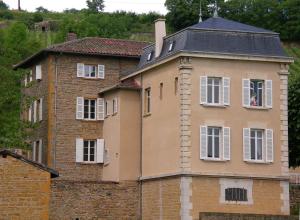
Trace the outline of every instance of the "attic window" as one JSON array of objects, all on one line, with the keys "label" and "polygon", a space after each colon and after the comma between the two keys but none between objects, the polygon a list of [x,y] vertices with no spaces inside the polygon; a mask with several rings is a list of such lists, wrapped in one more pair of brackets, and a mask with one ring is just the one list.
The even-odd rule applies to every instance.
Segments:
[{"label": "attic window", "polygon": [[148,54],[147,61],[149,61],[153,58],[152,57],[153,52],[151,52]]},{"label": "attic window", "polygon": [[168,53],[169,52],[171,52],[173,50],[174,46],[174,41],[171,41],[169,45]]}]

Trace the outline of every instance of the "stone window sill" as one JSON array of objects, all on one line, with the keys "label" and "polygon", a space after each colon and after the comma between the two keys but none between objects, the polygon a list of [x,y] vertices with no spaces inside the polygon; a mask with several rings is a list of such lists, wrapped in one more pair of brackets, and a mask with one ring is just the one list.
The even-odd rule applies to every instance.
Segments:
[{"label": "stone window sill", "polygon": [[227,106],[228,105],[216,104],[210,104],[204,103],[206,104],[201,104],[202,106],[207,107],[223,108],[226,108]]},{"label": "stone window sill", "polygon": [[269,110],[270,108],[265,107],[253,106],[243,106],[247,109],[256,110]]},{"label": "stone window sill", "polygon": [[253,164],[270,164],[273,162],[269,162],[257,160],[245,160],[246,163]]},{"label": "stone window sill", "polygon": [[204,158],[206,159],[201,159],[202,161],[213,162],[226,162],[229,160],[220,159],[208,158]]}]

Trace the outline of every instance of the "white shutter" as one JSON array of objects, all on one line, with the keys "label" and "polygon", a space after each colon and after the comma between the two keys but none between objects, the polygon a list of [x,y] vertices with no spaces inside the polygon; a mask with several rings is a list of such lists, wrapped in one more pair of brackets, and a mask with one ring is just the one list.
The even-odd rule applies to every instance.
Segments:
[{"label": "white shutter", "polygon": [[200,104],[206,104],[207,102],[207,77],[205,76],[200,76]]},{"label": "white shutter", "polygon": [[272,80],[266,80],[265,83],[265,106],[268,108],[272,108]]},{"label": "white shutter", "polygon": [[97,148],[96,152],[97,156],[96,161],[98,163],[103,163],[104,161],[104,139],[97,139]]},{"label": "white shutter", "polygon": [[200,126],[200,159],[206,159],[207,157],[207,127],[205,126]]},{"label": "white shutter", "polygon": [[251,149],[250,142],[250,128],[243,128],[243,147],[244,159],[245,161],[249,161],[251,159],[250,150]]},{"label": "white shutter", "polygon": [[42,78],[42,69],[41,65],[37,65],[36,68],[36,80],[41,80]]},{"label": "white shutter", "polygon": [[104,115],[105,117],[104,112],[104,99],[102,98],[98,98],[97,101],[97,120],[104,120]]},{"label": "white shutter", "polygon": [[230,105],[230,78],[224,77],[223,80],[223,104],[226,105]]},{"label": "white shutter", "polygon": [[223,159],[226,160],[230,160],[230,153],[231,155],[230,146],[230,128],[228,127],[223,127]]},{"label": "white shutter", "polygon": [[114,109],[113,114],[117,113],[118,111],[118,100],[116,97],[114,100],[114,108],[113,106]]},{"label": "white shutter", "polygon": [[28,121],[31,122],[32,120],[32,104],[30,104],[28,111]]},{"label": "white shutter", "polygon": [[40,139],[39,142],[39,147],[38,145],[39,151],[38,151],[39,153],[38,158],[39,156],[38,161],[40,163],[42,163],[42,154],[43,156],[42,148],[43,144],[42,143],[42,139]]},{"label": "white shutter", "polygon": [[77,77],[84,77],[84,64],[82,63],[77,63]]},{"label": "white shutter", "polygon": [[76,110],[76,119],[83,119],[84,117],[84,98],[82,97],[77,97]]},{"label": "white shutter", "polygon": [[36,122],[37,120],[37,102],[35,99],[34,103],[33,112],[33,122]]},{"label": "white shutter", "polygon": [[274,158],[273,141],[273,130],[271,129],[266,129],[266,162],[273,162]]},{"label": "white shutter", "polygon": [[26,87],[28,82],[27,81],[27,73],[25,76],[24,83],[25,88]]},{"label": "white shutter", "polygon": [[105,66],[103,65],[98,65],[98,78],[103,79],[105,78]]},{"label": "white shutter", "polygon": [[39,107],[39,121],[42,121],[43,119],[43,115],[42,117],[43,113],[43,98],[40,98]]},{"label": "white shutter", "polygon": [[243,79],[243,104],[244,107],[249,107],[250,105],[250,80],[248,79]]},{"label": "white shutter", "polygon": [[81,138],[76,138],[76,162],[83,162],[83,139]]},{"label": "white shutter", "polygon": [[33,159],[31,160],[36,161],[35,155],[36,157],[36,143],[34,140],[33,145],[32,155],[33,153],[32,158]]},{"label": "white shutter", "polygon": [[30,71],[30,82],[32,82],[33,78],[33,74],[31,69]]}]

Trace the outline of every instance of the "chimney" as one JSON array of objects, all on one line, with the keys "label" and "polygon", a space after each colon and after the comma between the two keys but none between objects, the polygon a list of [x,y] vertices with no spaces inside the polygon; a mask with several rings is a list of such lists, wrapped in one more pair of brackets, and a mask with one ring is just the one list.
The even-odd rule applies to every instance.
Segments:
[{"label": "chimney", "polygon": [[69,32],[66,37],[66,43],[68,41],[72,41],[77,39],[77,34],[72,32]]},{"label": "chimney", "polygon": [[160,54],[162,49],[163,43],[163,39],[166,35],[165,19],[160,18],[155,21],[155,57],[158,57]]}]

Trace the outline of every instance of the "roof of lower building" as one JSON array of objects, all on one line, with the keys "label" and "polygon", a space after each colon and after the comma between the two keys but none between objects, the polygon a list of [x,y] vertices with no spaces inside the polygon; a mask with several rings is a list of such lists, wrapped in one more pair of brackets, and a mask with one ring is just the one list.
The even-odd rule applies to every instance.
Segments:
[{"label": "roof of lower building", "polygon": [[22,61],[14,66],[14,69],[21,68],[26,68],[31,65],[34,61],[44,55],[46,55],[49,53],[61,53],[72,54],[106,56],[124,57],[139,58],[142,52],[142,49],[150,43],[146,42],[136,41],[131,40],[115,39],[104,38],[94,37],[87,37],[85,38],[68,41],[60,44],[56,44],[42,50]]},{"label": "roof of lower building", "polygon": [[[174,34],[166,37],[164,39],[162,50],[159,56],[155,58],[155,44],[152,44],[147,47],[145,47],[137,69],[141,69],[163,59],[180,52],[198,53],[224,55],[234,55],[273,58],[290,59],[285,52],[281,44],[278,33],[233,21],[218,17],[213,17],[197,24],[193,25]],[[148,59],[151,52],[152,54],[152,59]]]},{"label": "roof of lower building", "polygon": [[105,89],[100,90],[99,94],[104,94],[104,93],[118,89],[133,90],[140,90],[141,88],[141,86],[133,79],[130,79],[123,81],[116,84],[112,86],[104,88]]},{"label": "roof of lower building", "polygon": [[56,171],[42,164],[28,159],[24,157],[9,150],[3,149],[5,150],[0,150],[0,155],[5,158],[5,157],[10,156],[15,158],[26,163],[27,163],[40,169],[50,173],[51,174],[51,178],[54,178],[59,177],[59,173]]}]

